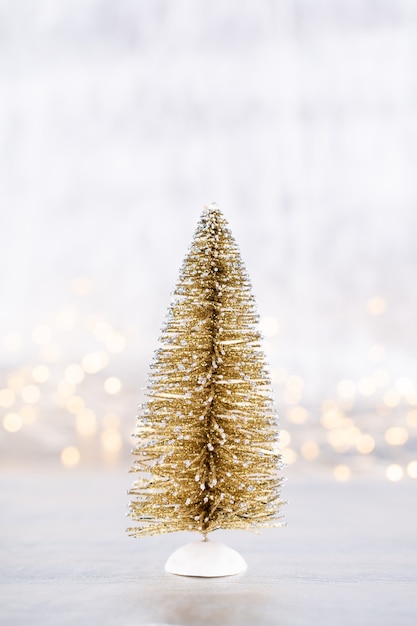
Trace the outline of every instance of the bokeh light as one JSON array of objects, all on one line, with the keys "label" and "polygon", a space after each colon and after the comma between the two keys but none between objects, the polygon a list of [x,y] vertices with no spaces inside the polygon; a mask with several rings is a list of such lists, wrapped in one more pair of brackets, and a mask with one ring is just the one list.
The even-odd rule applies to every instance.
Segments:
[{"label": "bokeh light", "polygon": [[57,314],[55,320],[55,325],[57,329],[61,331],[66,332],[73,330],[76,325],[79,315],[77,309],[74,307],[66,307]]},{"label": "bokeh light", "polygon": [[100,341],[105,341],[109,339],[113,332],[112,326],[108,323],[100,320],[96,322],[93,328],[93,333],[96,338]]},{"label": "bokeh light", "polygon": [[299,406],[296,406],[287,408],[287,419],[291,422],[298,424],[302,424],[306,422],[309,417],[309,413],[305,407]]},{"label": "bokeh light", "polygon": [[281,428],[280,433],[279,442],[280,448],[285,448],[289,445],[291,441],[291,437],[290,433],[286,430]]},{"label": "bokeh light", "polygon": [[64,466],[69,468],[74,467],[80,462],[81,457],[80,452],[78,448],[74,446],[67,446],[62,450],[61,455],[61,461]]},{"label": "bokeh light", "polygon": [[72,364],[67,366],[65,370],[65,379],[68,383],[72,385],[76,385],[80,383],[83,379],[85,374],[83,368],[78,364]]},{"label": "bokeh light", "polygon": [[401,400],[400,394],[396,390],[392,389],[390,389],[385,392],[383,396],[383,400],[384,402],[387,406],[392,408],[398,406]]},{"label": "bokeh light", "polygon": [[404,472],[403,468],[400,465],[396,464],[390,464],[386,469],[386,476],[390,482],[397,482],[401,480],[403,478]]},{"label": "bokeh light", "polygon": [[74,295],[80,297],[85,296],[91,292],[92,286],[92,282],[90,276],[77,276],[72,280],[71,285],[71,290]]},{"label": "bokeh light", "polygon": [[287,447],[282,450],[281,454],[283,463],[287,465],[291,465],[297,461],[298,456],[295,450]]},{"label": "bokeh light", "polygon": [[411,395],[414,390],[414,385],[410,378],[406,377],[401,377],[395,381],[395,388],[397,392],[401,395],[408,396],[406,395]]},{"label": "bokeh light", "polygon": [[110,334],[110,336],[106,338],[105,343],[106,349],[111,353],[116,353],[114,354],[121,353],[125,349],[126,345],[126,340],[124,336],[120,333],[115,332],[115,333]]},{"label": "bokeh light", "polygon": [[407,467],[407,471],[408,475],[412,478],[417,478],[417,461],[413,461],[409,463]]},{"label": "bokeh light", "polygon": [[110,453],[115,454],[119,452],[121,448],[122,444],[122,439],[120,433],[117,428],[113,427],[107,427],[101,434],[101,440],[103,447],[105,451]]},{"label": "bokeh light", "polygon": [[7,382],[9,390],[10,389],[14,391],[15,392],[19,392],[25,384],[26,384],[27,380],[25,376],[20,374],[12,374],[14,375],[9,376]]},{"label": "bokeh light", "polygon": [[336,480],[342,482],[348,481],[351,476],[351,471],[350,467],[345,464],[338,464],[334,469],[333,473]]},{"label": "bokeh light", "polygon": [[390,381],[390,377],[389,373],[386,369],[382,368],[377,368],[379,369],[376,369],[372,377],[373,380],[376,386],[383,387],[387,385]]},{"label": "bokeh light", "polygon": [[7,413],[3,419],[3,426],[6,431],[10,433],[16,433],[21,429],[22,425],[22,419],[20,415],[16,413]]},{"label": "bokeh light", "polygon": [[98,350],[100,351],[91,352],[85,355],[82,359],[82,366],[85,372],[89,374],[94,374],[105,368],[109,362],[109,357],[107,353],[102,350]]},{"label": "bokeh light", "polygon": [[266,338],[276,336],[279,330],[279,323],[277,318],[271,316],[267,316],[260,319],[260,328],[261,332]]},{"label": "bokeh light", "polygon": [[304,458],[309,461],[315,460],[318,456],[320,451],[319,448],[318,444],[314,441],[305,441],[301,446],[301,453]]},{"label": "bokeh light", "polygon": [[282,367],[277,367],[272,369],[271,373],[271,377],[272,383],[276,385],[280,385],[284,384],[288,376],[288,370]]},{"label": "bokeh light", "polygon": [[5,388],[0,390],[0,407],[4,407],[5,408],[9,407],[13,405],[15,401],[15,394],[12,390],[8,388]]},{"label": "bokeh light", "polygon": [[366,309],[369,314],[373,316],[377,316],[381,315],[386,312],[387,306],[387,302],[383,297],[379,296],[374,296],[367,301],[366,305]]},{"label": "bokeh light", "polygon": [[375,382],[371,379],[373,378],[364,378],[359,381],[358,386],[358,392],[364,396],[371,396],[375,393],[376,387]]},{"label": "bokeh light", "polygon": [[362,454],[369,454],[374,450],[375,446],[375,440],[371,435],[367,434],[360,434],[356,442],[356,447],[358,451]]},{"label": "bokeh light", "polygon": [[40,397],[40,392],[39,387],[33,384],[30,384],[23,387],[21,391],[21,396],[23,400],[26,404],[34,404],[38,402]]},{"label": "bokeh light", "polygon": [[394,426],[387,429],[385,433],[385,438],[386,442],[390,445],[395,446],[403,445],[407,441],[409,436],[407,430],[403,427],[398,426]]},{"label": "bokeh light", "polygon": [[354,381],[347,379],[343,379],[338,383],[337,388],[338,395],[342,398],[351,398],[355,395],[356,391],[356,386]]},{"label": "bokeh light", "polygon": [[45,344],[50,342],[52,337],[52,333],[50,328],[46,325],[39,325],[34,328],[32,334],[32,338],[35,343],[40,344]]},{"label": "bokeh light", "polygon": [[371,346],[369,350],[369,358],[375,362],[379,362],[384,360],[386,356],[386,350],[384,346],[379,344],[374,344],[376,345]]},{"label": "bokeh light", "polygon": [[62,379],[58,384],[57,391],[58,389],[58,394],[64,398],[66,398],[74,394],[76,388],[75,384],[73,384],[64,379]]},{"label": "bokeh light", "polygon": [[72,413],[76,414],[80,412],[84,408],[85,404],[85,402],[83,398],[79,396],[75,395],[70,395],[67,399],[65,403],[66,408]]},{"label": "bokeh light", "polygon": [[42,347],[40,353],[42,358],[48,363],[56,363],[62,359],[62,349],[59,344],[55,343],[51,343]]},{"label": "bokeh light", "polygon": [[116,377],[113,376],[106,379],[104,384],[104,388],[107,393],[111,395],[116,394],[120,391],[121,387],[121,381]]},{"label": "bokeh light", "polygon": [[38,417],[38,410],[35,406],[31,405],[24,405],[20,407],[19,412],[24,424],[30,424],[34,422],[35,422]]},{"label": "bokeh light", "polygon": [[43,365],[39,365],[35,367],[34,367],[32,371],[32,376],[33,380],[37,383],[43,383],[47,381],[50,377],[50,370],[47,366]]},{"label": "bokeh light", "polygon": [[413,409],[413,410],[407,412],[406,417],[406,421],[408,425],[415,427],[417,427],[417,409]]},{"label": "bokeh light", "polygon": [[97,430],[97,419],[95,413],[91,409],[83,408],[76,415],[76,430],[79,435],[85,436],[89,436],[94,435]]},{"label": "bokeh light", "polygon": [[14,332],[10,332],[3,337],[3,344],[6,351],[11,352],[18,352],[22,347],[23,342],[22,337],[18,333]]}]

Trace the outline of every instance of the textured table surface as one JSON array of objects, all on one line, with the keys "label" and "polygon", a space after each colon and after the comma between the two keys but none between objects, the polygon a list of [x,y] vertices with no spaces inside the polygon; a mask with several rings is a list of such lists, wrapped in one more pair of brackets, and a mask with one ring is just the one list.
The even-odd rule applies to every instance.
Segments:
[{"label": "textured table surface", "polygon": [[92,472],[52,470],[44,473],[3,472],[1,479],[1,518],[0,623],[6,625],[125,625],[174,624],[182,626],[291,626],[309,624],[401,626],[417,624],[417,511],[416,484],[411,481],[395,484],[373,481],[338,483],[312,477],[288,481],[285,488],[287,528],[265,531],[262,535],[240,532],[219,533],[212,536],[239,550],[250,564],[247,573],[240,576],[215,579],[185,578],[164,574],[164,563],[171,551],[196,537],[183,533],[136,540],[125,535],[126,490],[132,479],[121,471]]}]

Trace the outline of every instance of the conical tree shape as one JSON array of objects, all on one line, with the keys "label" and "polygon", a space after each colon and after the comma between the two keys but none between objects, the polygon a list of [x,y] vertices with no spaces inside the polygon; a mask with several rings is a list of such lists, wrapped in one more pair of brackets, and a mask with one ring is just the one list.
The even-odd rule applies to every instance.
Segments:
[{"label": "conical tree shape", "polygon": [[136,458],[131,471],[140,474],[129,493],[134,496],[129,513],[138,526],[127,529],[130,534],[138,536],[193,529],[206,534],[217,529],[246,529],[280,525],[280,457],[277,451],[278,429],[270,394],[270,383],[260,345],[261,337],[257,327],[258,317],[249,279],[226,221],[217,207],[212,205],[204,210],[182,268],[160,341],[151,368],[146,400],[138,420],[138,444],[133,453]]}]

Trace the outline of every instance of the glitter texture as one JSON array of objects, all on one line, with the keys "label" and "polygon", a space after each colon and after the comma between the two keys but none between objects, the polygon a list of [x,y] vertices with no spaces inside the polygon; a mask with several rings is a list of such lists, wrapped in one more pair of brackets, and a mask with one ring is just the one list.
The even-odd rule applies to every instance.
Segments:
[{"label": "glitter texture", "polygon": [[281,461],[277,448],[278,433],[277,418],[273,410],[269,378],[262,349],[256,309],[249,278],[240,257],[239,250],[221,213],[215,205],[209,205],[203,212],[188,253],[182,266],[160,342],[151,365],[145,403],[137,421],[137,445],[133,452],[135,460],[131,470],[137,477],[129,493],[133,497],[128,513],[138,526],[127,529],[131,535],[139,536],[186,530],[193,530],[206,534],[217,529],[251,529],[281,525],[280,509]]}]

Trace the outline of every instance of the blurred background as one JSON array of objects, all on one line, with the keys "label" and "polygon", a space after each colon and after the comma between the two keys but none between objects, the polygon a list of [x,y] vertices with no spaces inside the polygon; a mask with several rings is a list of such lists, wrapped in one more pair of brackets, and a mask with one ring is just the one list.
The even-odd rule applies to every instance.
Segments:
[{"label": "blurred background", "polygon": [[416,191],[417,149],[417,4],[412,0],[263,0],[236,2],[229,0],[81,0],[0,0],[0,208],[1,214],[0,461],[3,468],[62,467],[128,467],[137,407],[174,283],[204,204],[216,201],[227,218],[251,277],[258,304],[282,431],[287,476],[318,472],[342,481],[367,474],[391,481],[417,479]]}]

